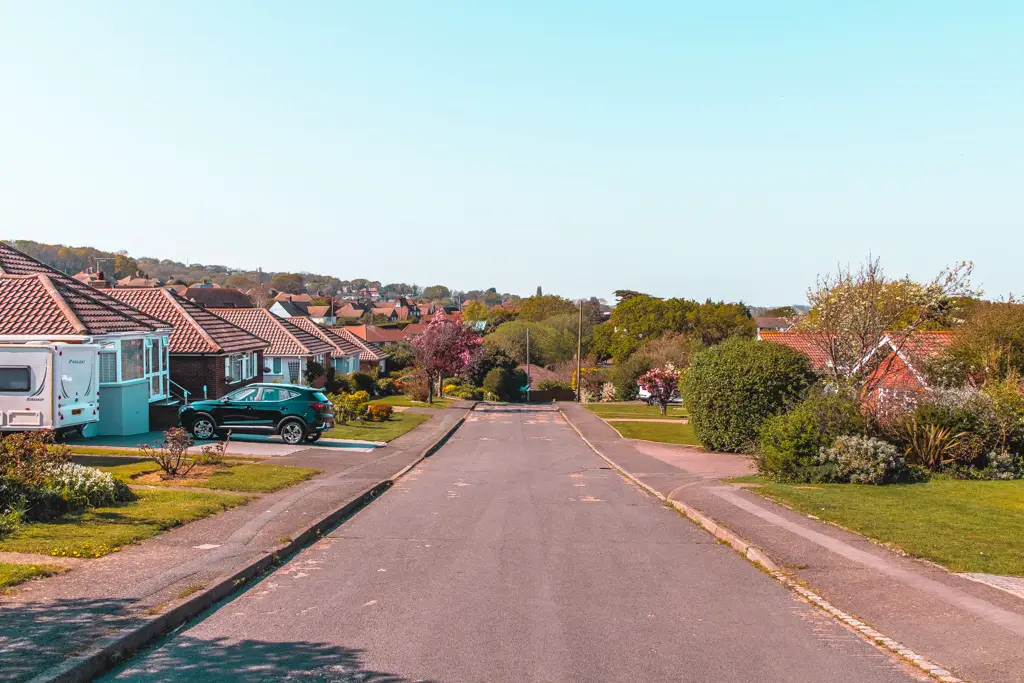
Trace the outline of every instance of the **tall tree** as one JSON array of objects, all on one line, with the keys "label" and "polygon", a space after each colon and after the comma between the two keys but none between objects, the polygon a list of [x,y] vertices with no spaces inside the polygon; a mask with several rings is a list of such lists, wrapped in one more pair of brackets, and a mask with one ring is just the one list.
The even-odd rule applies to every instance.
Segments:
[{"label": "tall tree", "polygon": [[570,313],[576,311],[576,306],[572,301],[556,295],[539,295],[521,300],[518,319],[522,320],[538,322],[559,314]]}]

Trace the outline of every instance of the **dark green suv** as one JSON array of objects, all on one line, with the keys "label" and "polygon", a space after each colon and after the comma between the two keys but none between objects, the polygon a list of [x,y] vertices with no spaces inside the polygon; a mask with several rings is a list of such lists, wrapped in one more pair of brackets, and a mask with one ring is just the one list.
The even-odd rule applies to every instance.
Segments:
[{"label": "dark green suv", "polygon": [[334,416],[331,403],[321,391],[305,386],[278,384],[252,384],[218,399],[197,401],[179,408],[179,423],[197,439],[206,440],[227,432],[255,434],[280,434],[285,442],[292,445],[317,441],[325,431],[334,426]]}]

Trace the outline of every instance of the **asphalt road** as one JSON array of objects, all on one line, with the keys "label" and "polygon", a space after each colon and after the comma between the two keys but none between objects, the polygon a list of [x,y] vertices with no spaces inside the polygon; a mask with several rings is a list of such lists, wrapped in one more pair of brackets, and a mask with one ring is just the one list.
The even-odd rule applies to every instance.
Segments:
[{"label": "asphalt road", "polygon": [[615,473],[549,408],[486,407],[474,413],[452,440],[394,488],[335,531],[234,600],[143,653],[107,678],[138,681],[335,681],[377,683],[408,681],[567,682],[638,681],[835,681],[882,682],[923,679],[795,597],[769,577]]}]

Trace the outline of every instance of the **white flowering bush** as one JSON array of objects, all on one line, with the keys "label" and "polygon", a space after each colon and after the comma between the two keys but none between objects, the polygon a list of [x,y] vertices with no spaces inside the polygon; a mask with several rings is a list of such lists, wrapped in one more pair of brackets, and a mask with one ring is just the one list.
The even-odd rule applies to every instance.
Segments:
[{"label": "white flowering bush", "polygon": [[94,468],[71,463],[64,463],[52,469],[47,481],[47,487],[77,507],[98,507],[124,501],[132,500],[134,495],[126,484],[118,480],[110,474]]},{"label": "white flowering bush", "polygon": [[836,439],[831,447],[821,450],[818,460],[820,465],[834,468],[833,475],[836,480],[843,482],[880,485],[896,481],[906,472],[906,463],[903,456],[896,447],[880,439],[857,436],[841,436]]},{"label": "white flowering bush", "polygon": [[615,385],[611,382],[605,382],[601,388],[601,402],[611,402],[615,400]]}]

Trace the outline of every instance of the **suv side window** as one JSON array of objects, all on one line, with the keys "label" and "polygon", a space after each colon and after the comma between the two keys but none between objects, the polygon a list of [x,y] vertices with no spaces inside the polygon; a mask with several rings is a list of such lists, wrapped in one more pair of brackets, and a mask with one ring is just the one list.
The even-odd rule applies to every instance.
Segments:
[{"label": "suv side window", "polygon": [[254,388],[245,388],[232,393],[225,398],[232,402],[254,402],[257,400],[258,388],[252,387]]},{"label": "suv side window", "polygon": [[277,388],[264,388],[260,397],[260,401],[284,401],[292,398],[295,394],[287,389]]}]

